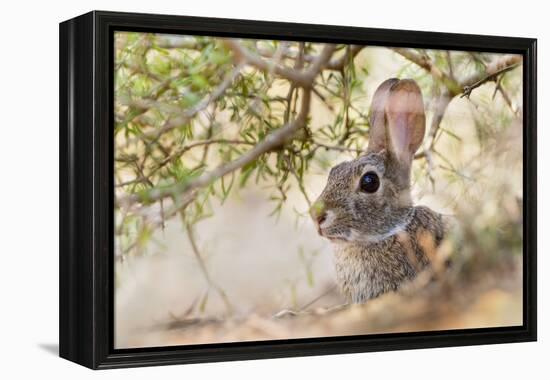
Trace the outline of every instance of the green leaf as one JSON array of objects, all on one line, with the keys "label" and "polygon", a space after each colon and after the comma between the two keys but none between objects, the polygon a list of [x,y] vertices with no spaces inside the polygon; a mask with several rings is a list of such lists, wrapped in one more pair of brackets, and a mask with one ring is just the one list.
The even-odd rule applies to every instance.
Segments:
[{"label": "green leaf", "polygon": [[307,282],[310,288],[314,286],[314,276],[313,272],[310,267],[307,267],[306,271],[307,277]]},{"label": "green leaf", "polygon": [[231,173],[231,179],[229,185],[226,186],[225,181],[226,183],[225,176],[222,176],[220,183],[221,184],[222,196],[222,204],[223,204],[229,195],[235,181],[235,177],[234,173]]},{"label": "green leaf", "polygon": [[209,87],[209,83],[208,81],[203,75],[199,74],[194,74],[196,75],[191,76],[191,87],[193,91],[201,91]]},{"label": "green leaf", "polygon": [[200,303],[199,305],[199,309],[200,313],[204,313],[207,305],[209,294],[209,292],[207,291],[202,298]]},{"label": "green leaf", "polygon": [[246,184],[248,180],[256,168],[257,166],[257,161],[252,161],[252,162],[244,166],[241,170],[241,175],[239,183],[240,188],[243,188]]}]

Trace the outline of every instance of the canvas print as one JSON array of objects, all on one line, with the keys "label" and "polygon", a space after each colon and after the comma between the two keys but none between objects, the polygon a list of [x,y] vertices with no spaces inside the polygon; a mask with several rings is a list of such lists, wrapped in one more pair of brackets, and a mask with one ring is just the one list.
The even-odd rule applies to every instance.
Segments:
[{"label": "canvas print", "polygon": [[114,337],[115,349],[363,335],[522,326],[523,221],[522,56],[503,53],[355,45],[115,31],[114,36],[114,304]]}]

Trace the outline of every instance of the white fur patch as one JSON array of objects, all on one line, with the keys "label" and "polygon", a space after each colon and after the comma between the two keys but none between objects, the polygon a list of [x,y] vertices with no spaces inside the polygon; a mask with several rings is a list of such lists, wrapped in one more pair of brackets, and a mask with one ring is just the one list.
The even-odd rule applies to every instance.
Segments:
[{"label": "white fur patch", "polygon": [[319,225],[322,228],[326,228],[330,226],[334,221],[336,218],[336,214],[333,212],[335,211],[328,210],[326,213],[326,217],[324,221]]},{"label": "white fur patch", "polygon": [[396,225],[386,232],[381,234],[361,234],[358,230],[351,229],[350,234],[347,239],[350,241],[362,242],[371,243],[376,243],[384,240],[399,233],[404,231],[409,224],[412,219],[412,215],[409,215],[405,221]]}]

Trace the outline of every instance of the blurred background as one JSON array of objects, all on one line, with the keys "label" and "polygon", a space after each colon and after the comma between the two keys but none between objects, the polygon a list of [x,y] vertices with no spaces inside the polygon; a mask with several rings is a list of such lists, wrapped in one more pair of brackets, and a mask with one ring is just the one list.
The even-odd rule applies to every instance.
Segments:
[{"label": "blurred background", "polygon": [[[521,324],[522,172],[522,81],[520,56],[483,53],[228,39],[118,32],[115,37],[115,122],[116,249],[115,328],[117,348],[130,347],[420,330],[498,326]],[[330,244],[318,236],[307,214],[311,202],[322,191],[330,166],[359,156],[368,142],[368,115],[371,96],[378,85],[389,77],[414,78],[422,88],[428,119],[426,137],[414,163],[413,199],[457,220],[440,252],[442,259],[452,258],[453,266],[447,271],[437,266],[401,293],[388,295],[364,305],[333,311],[330,307],[344,303],[335,288]]]}]

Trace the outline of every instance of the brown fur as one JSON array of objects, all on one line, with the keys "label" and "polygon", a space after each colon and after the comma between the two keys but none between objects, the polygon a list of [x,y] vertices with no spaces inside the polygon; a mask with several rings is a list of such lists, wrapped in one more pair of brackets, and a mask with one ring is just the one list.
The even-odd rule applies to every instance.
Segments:
[{"label": "brown fur", "polygon": [[[403,282],[414,278],[419,271],[425,268],[444,235],[444,224],[441,216],[428,208],[413,206],[410,193],[410,175],[412,159],[423,139],[425,128],[424,107],[420,90],[414,81],[391,78],[381,84],[374,95],[371,108],[371,127],[369,145],[366,155],[349,162],[344,162],[331,169],[326,187],[312,207],[311,214],[321,235],[334,242],[337,279],[341,289],[350,302],[361,303],[388,291],[396,290]],[[364,192],[360,187],[360,179],[368,172],[375,172],[381,185],[375,192]]]},{"label": "brown fur", "polygon": [[423,233],[427,231],[433,239],[434,245],[438,246],[442,240],[444,235],[442,216],[423,206],[413,208],[414,214],[410,223],[405,227],[403,231],[379,242],[367,244],[360,242],[343,242],[335,245],[335,261],[337,280],[339,287],[350,303],[363,303],[384,293],[396,290],[405,281],[413,279],[417,274],[429,264],[429,256],[431,252],[426,252],[427,248],[422,241]]}]

